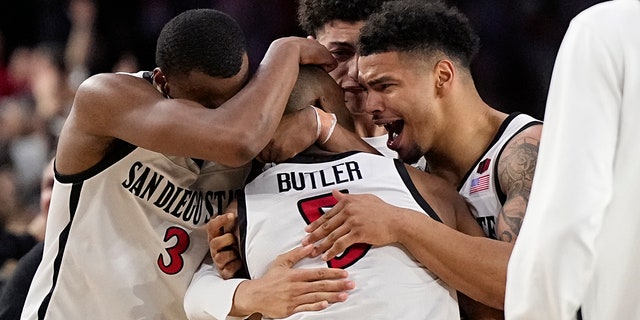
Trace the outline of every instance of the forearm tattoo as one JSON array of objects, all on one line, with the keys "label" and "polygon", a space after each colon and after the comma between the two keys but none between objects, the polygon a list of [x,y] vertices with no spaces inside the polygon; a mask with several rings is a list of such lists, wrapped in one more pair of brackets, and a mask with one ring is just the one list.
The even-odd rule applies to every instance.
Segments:
[{"label": "forearm tattoo", "polygon": [[519,232],[528,202],[538,154],[539,144],[539,139],[528,137],[523,137],[511,142],[503,152],[498,165],[498,169],[500,184],[507,197],[504,205],[498,217],[497,229],[500,240],[510,242],[514,242]]}]

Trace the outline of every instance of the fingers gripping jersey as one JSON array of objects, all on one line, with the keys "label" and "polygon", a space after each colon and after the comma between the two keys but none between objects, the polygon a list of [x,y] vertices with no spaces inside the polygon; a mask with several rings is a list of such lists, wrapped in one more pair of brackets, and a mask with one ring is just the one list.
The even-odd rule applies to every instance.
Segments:
[{"label": "fingers gripping jersey", "polygon": [[23,319],[186,319],[182,303],[185,292],[195,270],[208,251],[206,231],[202,228],[212,216],[220,213],[240,189],[249,171],[247,167],[234,169],[214,163],[197,161],[187,158],[171,157],[129,145],[119,148],[121,152],[81,174],[70,176],[56,175],[47,228],[43,260],[33,280],[23,313]]},{"label": "fingers gripping jersey", "polygon": [[[372,193],[388,203],[428,213],[437,219],[435,212],[418,193],[410,180],[405,167],[399,161],[365,153],[346,153],[314,163],[299,158],[289,163],[279,164],[265,171],[245,187],[245,194],[239,197],[240,246],[251,278],[259,278],[264,274],[275,257],[298,246],[305,235],[304,227],[337,203],[330,191],[337,189],[350,193]],[[455,292],[417,261],[401,246],[393,245],[378,247],[365,244],[356,244],[328,263],[318,258],[304,258],[295,268],[335,267],[348,269],[350,279],[355,280],[356,288],[350,292],[347,301],[331,305],[321,312],[304,312],[293,315],[292,319],[460,319]]]}]

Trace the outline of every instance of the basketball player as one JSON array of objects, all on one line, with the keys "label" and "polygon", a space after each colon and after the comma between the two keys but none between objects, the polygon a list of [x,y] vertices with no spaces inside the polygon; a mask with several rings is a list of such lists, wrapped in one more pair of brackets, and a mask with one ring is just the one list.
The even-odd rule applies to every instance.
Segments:
[{"label": "basketball player", "polygon": [[525,114],[504,114],[487,105],[478,94],[468,67],[478,48],[478,39],[466,18],[456,9],[437,1],[400,0],[385,3],[381,10],[371,16],[361,30],[359,41],[359,70],[362,82],[368,90],[367,111],[372,114],[376,123],[385,126],[389,134],[388,146],[397,152],[403,161],[410,163],[423,156],[428,160],[431,171],[458,188],[469,204],[473,213],[489,238],[470,237],[416,214],[367,195],[350,194],[337,196],[339,203],[330,211],[307,227],[309,235],[302,244],[317,243],[313,255],[320,255],[328,261],[355,243],[369,243],[379,245],[403,245],[417,259],[451,286],[474,299],[495,308],[503,309],[507,262],[524,216],[536,161],[541,123]]},{"label": "basketball player", "polygon": [[[345,104],[351,113],[357,134],[381,154],[391,157],[397,157],[396,153],[386,147],[386,129],[374,124],[371,116],[363,111],[366,93],[358,81],[356,43],[364,20],[384,2],[389,0],[356,0],[352,1],[322,0],[305,0],[299,2],[298,19],[301,28],[330,51],[337,62],[337,67],[328,73],[343,88]],[[316,141],[316,114],[310,109],[304,109],[284,116],[274,136],[265,149],[259,154],[258,159],[263,162],[281,162],[290,158]],[[240,267],[240,263],[235,252],[225,252],[214,261],[219,265],[220,273],[226,278],[231,278]],[[223,248],[212,248],[213,256],[217,255],[218,250],[226,250],[233,245],[222,240]],[[227,241],[237,241],[228,234]],[[219,235],[218,230],[213,230],[213,236]],[[316,109],[317,113],[323,114],[323,109]],[[352,150],[349,144],[344,150]],[[333,138],[332,142],[340,139]],[[226,229],[233,229],[230,225]],[[226,260],[220,258],[225,256]]]},{"label": "basketball player", "polygon": [[[384,2],[389,0],[365,0],[343,1],[331,0],[327,1],[309,0],[299,1],[298,10],[298,19],[300,27],[311,37],[316,39],[329,50],[337,61],[337,67],[329,73],[343,89],[345,93],[345,103],[352,115],[355,125],[355,132],[382,154],[392,157],[398,157],[393,151],[386,147],[386,133],[385,129],[374,124],[371,116],[363,110],[366,93],[358,81],[358,77],[356,45],[364,20]],[[266,161],[280,162],[303,149],[314,141],[313,126],[308,124],[316,120],[312,117],[300,117],[302,121],[288,122],[283,120],[270,144],[260,155],[261,160]],[[295,141],[309,137],[306,141],[299,143],[303,147],[295,151],[298,145]],[[273,151],[280,148],[282,151]]]},{"label": "basketball player", "polygon": [[[358,82],[357,55],[356,47],[360,29],[368,16],[388,0],[356,0],[350,1],[328,0],[305,0],[299,2],[298,17],[300,25],[311,37],[315,38],[331,52],[337,62],[337,67],[329,73],[343,89],[345,104],[350,112],[355,126],[355,133],[370,146],[376,149],[368,150],[396,159],[398,154],[386,146],[387,134],[384,127],[375,125],[371,116],[364,111],[366,92]],[[307,108],[284,116],[272,140],[257,158],[264,162],[280,162],[289,158],[316,141],[316,116]],[[241,265],[235,253],[228,250],[236,240],[230,235],[220,235],[219,229],[209,229],[213,232],[212,237],[219,235],[223,237],[217,243],[224,246],[220,248],[211,247],[213,255],[217,257],[215,262],[224,278],[231,278]],[[333,150],[367,150],[366,148],[352,145],[353,136],[345,136],[346,139],[332,138],[324,147]],[[425,158],[421,158],[414,166],[424,170],[426,166]],[[318,109],[318,113],[323,114],[322,109]],[[338,123],[337,128],[342,128]]]},{"label": "basketball player", "polygon": [[[336,63],[324,47],[309,39],[283,38],[272,43],[254,77],[248,81],[248,65],[244,37],[237,23],[225,14],[214,10],[200,9],[183,12],[165,25],[157,41],[156,60],[158,66],[154,71],[135,74],[102,74],[91,77],[80,86],[70,113],[61,133],[55,161],[55,180],[47,226],[43,258],[31,286],[22,315],[22,319],[186,319],[182,304],[184,294],[193,274],[208,250],[204,226],[210,218],[221,212],[242,186],[249,169],[247,164],[264,147],[275,130],[297,75],[299,64],[317,64],[329,69]],[[327,269],[319,279],[342,277]]]},{"label": "basketball player", "polygon": [[[453,290],[408,254],[404,248],[396,245],[382,246],[357,244],[349,248],[339,257],[327,262],[319,258],[303,259],[295,266],[300,269],[330,267],[345,269],[356,285],[345,301],[329,305],[320,312],[304,312],[293,314],[296,308],[282,307],[276,302],[291,294],[273,290],[277,284],[265,286],[262,278],[271,276],[273,258],[298,246],[305,235],[304,227],[336,202],[331,191],[337,188],[340,192],[373,193],[394,204],[413,209],[422,217],[482,238],[483,232],[470,213],[464,201],[447,182],[393,159],[367,153],[348,152],[339,154],[329,153],[313,146],[297,156],[268,169],[247,185],[238,200],[238,217],[240,252],[251,279],[238,284],[237,291],[228,293],[227,299],[232,302],[230,310],[219,310],[219,296],[211,293],[221,287],[212,282],[212,266],[205,267],[196,274],[185,300],[185,307],[191,319],[222,319],[228,316],[246,316],[257,312],[270,319],[289,316],[293,319],[356,319],[360,318],[395,319],[399,317],[410,319],[460,319],[455,290]],[[353,128],[352,119],[342,100],[343,92],[327,73],[316,67],[302,67],[287,107],[287,112],[292,112],[317,101],[323,95],[326,99],[327,111],[335,114],[340,124],[346,128]]]},{"label": "basketball player", "polygon": [[640,107],[640,0],[615,0],[595,5],[576,16],[570,24],[556,58],[545,113],[545,127],[541,140],[540,154],[526,219],[509,263],[505,307],[507,319],[574,319],[579,307],[584,319],[640,319],[640,276],[637,271],[640,264],[640,219],[637,202],[640,185],[640,152],[638,148]]},{"label": "basketball player", "polygon": [[[300,26],[311,38],[315,38],[331,52],[337,62],[337,67],[329,73],[343,89],[345,93],[345,101],[355,124],[355,134],[381,154],[393,158],[397,158],[397,153],[387,147],[386,142],[387,133],[384,127],[375,125],[370,114],[366,113],[364,109],[366,94],[364,87],[359,84],[357,64],[358,56],[356,47],[360,29],[369,15],[379,8],[381,4],[390,0],[356,0],[350,1],[328,0],[305,0],[299,2],[298,13],[298,18]],[[264,162],[280,162],[301,151],[316,141],[313,129],[315,119],[308,109],[285,117],[268,146],[260,154],[258,158]],[[375,152],[365,146],[351,145],[356,139],[349,135],[346,141],[339,139],[331,139],[329,144],[324,148],[330,150],[359,150]],[[426,166],[426,160],[422,158],[413,165],[423,170]],[[297,121],[290,121],[293,117]]]}]

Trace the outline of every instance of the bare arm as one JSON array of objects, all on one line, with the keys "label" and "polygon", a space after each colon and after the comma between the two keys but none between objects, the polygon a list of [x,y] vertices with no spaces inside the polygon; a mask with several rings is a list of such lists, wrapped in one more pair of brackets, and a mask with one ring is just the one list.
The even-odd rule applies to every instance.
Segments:
[{"label": "bare arm", "polygon": [[[312,232],[303,244],[312,243],[324,238],[315,253],[325,252],[325,258],[331,258],[353,243],[362,242],[382,245],[395,242],[401,243],[410,251],[412,255],[449,284],[471,298],[496,309],[503,309],[506,284],[506,271],[511,252],[522,222],[528,201],[532,177],[536,162],[541,126],[532,126],[518,135],[507,145],[498,165],[501,185],[507,197],[505,204],[498,220],[498,231],[504,241],[498,241],[482,237],[469,236],[429,219],[425,219],[423,214],[410,210],[393,207],[383,203],[374,205],[374,200],[366,200],[370,205],[358,200],[362,195],[346,195],[338,210],[331,215],[327,214],[309,226],[308,231]],[[368,214],[372,212],[380,213],[387,221],[377,223],[388,229],[381,231],[366,225],[358,219],[358,214]],[[468,222],[456,221],[473,228]],[[337,211],[342,211],[343,215],[337,215]]]},{"label": "bare arm", "polygon": [[[498,217],[497,233],[502,241],[497,241],[484,238],[471,238],[445,230],[439,236],[456,248],[447,250],[446,243],[439,243],[435,236],[432,240],[425,234],[406,232],[406,239],[400,239],[401,243],[414,248],[409,250],[421,261],[427,265],[444,280],[472,298],[492,307],[502,309],[504,304],[504,297],[506,285],[506,272],[509,259],[515,241],[519,232],[528,202],[537,157],[540,135],[542,126],[538,125],[526,129],[514,138],[506,147],[498,163],[498,170],[501,185],[507,197],[503,208]],[[439,258],[443,261],[441,265],[430,265],[423,259],[430,260]],[[420,243],[431,243],[427,246],[421,246]]]},{"label": "bare arm", "polygon": [[337,124],[333,132],[328,141],[323,144],[316,141],[317,126],[317,122],[315,114],[311,108],[306,108],[291,114],[285,115],[282,119],[273,138],[259,156],[260,161],[265,162],[274,162],[278,163],[291,158],[315,143],[325,150],[335,152],[360,151],[377,154],[380,153],[378,151],[363,140],[355,133]]},{"label": "bare arm", "polygon": [[68,122],[61,135],[61,148],[58,154],[59,163],[70,167],[56,168],[64,173],[75,173],[98,162],[106,152],[114,139],[120,139],[144,148],[167,154],[200,158],[232,166],[242,165],[250,161],[267,143],[274,133],[291,90],[296,79],[299,64],[320,64],[329,69],[335,65],[335,61],[324,47],[312,40],[292,37],[277,40],[272,43],[255,75],[239,93],[216,109],[208,109],[194,102],[177,99],[164,99],[161,94],[142,80],[125,75],[107,74],[97,75],[85,81],[79,89]]},{"label": "bare arm", "polygon": [[416,258],[446,282],[459,291],[472,298],[486,305],[499,309],[503,308],[507,264],[512,248],[512,244],[483,237],[467,235],[431,220],[409,215],[407,219],[403,219],[397,228],[400,232],[398,241],[406,247],[412,254]]},{"label": "bare arm", "polygon": [[[303,241],[303,245],[325,239],[315,246],[314,255],[323,254],[323,259],[331,259],[352,244],[361,242],[376,245],[385,245],[393,243],[400,243],[419,261],[452,287],[477,301],[494,308],[501,309],[503,305],[507,264],[513,244],[486,238],[469,214],[465,204],[461,202],[453,187],[435,186],[437,179],[414,180],[422,193],[426,190],[425,197],[438,211],[446,225],[426,217],[423,213],[390,205],[372,195],[364,194],[347,194],[333,193],[339,201],[335,207],[306,228],[310,235]],[[453,228],[455,227],[472,235],[466,234]],[[438,188],[450,190],[445,192]]]},{"label": "bare arm", "polygon": [[500,184],[502,189],[506,196],[506,200],[500,213],[497,220],[496,233],[499,239],[514,244],[519,233],[528,203],[537,160],[542,125],[537,125],[526,129],[515,137],[506,146],[498,162],[498,171]]},{"label": "bare arm", "polygon": [[345,152],[357,150],[374,154],[380,154],[377,150],[363,140],[355,133],[344,128],[337,124],[333,133],[327,142],[323,144],[322,148],[329,151],[336,152]]},{"label": "bare arm", "polygon": [[[344,301],[347,297],[347,291],[354,287],[353,281],[346,279],[348,273],[344,270],[333,268],[301,269],[293,269],[294,265],[300,260],[308,256],[312,249],[312,246],[298,247],[276,257],[266,273],[258,279],[230,279],[241,264],[237,253],[238,243],[233,233],[238,231],[236,226],[237,204],[234,200],[227,208],[225,215],[216,216],[207,225],[207,230],[213,263],[207,258],[193,278],[185,299],[185,309],[190,319],[223,319],[227,316],[244,316],[258,313],[271,317],[285,317],[297,312],[322,310],[332,303]],[[229,247],[236,248],[231,251]]]},{"label": "bare arm", "polygon": [[[486,237],[481,228],[472,215],[467,204],[459,193],[445,180],[433,175],[428,174],[413,167],[407,166],[407,169],[416,187],[422,196],[438,214],[445,224],[465,234],[477,237]],[[458,299],[461,308],[465,318],[472,319],[504,319],[503,311],[485,305],[459,292]]]}]

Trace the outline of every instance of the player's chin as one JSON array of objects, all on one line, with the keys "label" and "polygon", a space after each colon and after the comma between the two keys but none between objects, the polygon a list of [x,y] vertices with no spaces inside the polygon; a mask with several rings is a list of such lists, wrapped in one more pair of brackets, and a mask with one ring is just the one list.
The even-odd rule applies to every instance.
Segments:
[{"label": "player's chin", "polygon": [[400,149],[395,151],[398,153],[398,157],[405,163],[412,164],[416,163],[423,155],[420,151],[414,148],[410,149]]}]

